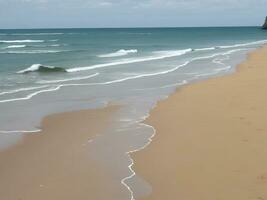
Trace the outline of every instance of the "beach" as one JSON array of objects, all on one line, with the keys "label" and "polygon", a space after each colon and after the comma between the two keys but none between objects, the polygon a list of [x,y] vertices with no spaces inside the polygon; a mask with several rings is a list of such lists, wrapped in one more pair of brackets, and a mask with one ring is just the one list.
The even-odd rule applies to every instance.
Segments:
[{"label": "beach", "polygon": [[[264,198],[265,180],[267,176],[265,170],[265,109],[265,55],[267,50],[262,48],[267,42],[265,33],[257,27],[225,27],[203,28],[143,28],[89,29],[0,30],[0,121],[0,199],[9,200],[59,200],[112,199],[116,200],[135,199],[205,199],[251,199]],[[248,61],[243,62],[249,52]]]},{"label": "beach", "polygon": [[237,67],[237,72],[227,76],[219,77],[188,85],[179,89],[166,100],[160,102],[152,112],[146,123],[153,126],[156,130],[156,135],[149,147],[132,155],[135,163],[133,168],[139,176],[144,178],[152,187],[152,194],[138,199],[147,200],[177,199],[204,200],[225,199],[248,200],[257,199],[262,200],[267,198],[267,126],[266,122],[267,116],[267,83],[267,48],[265,47],[249,54],[247,60]]},{"label": "beach", "polygon": [[118,106],[110,106],[104,109],[79,111],[57,114],[46,117],[43,121],[41,126],[43,130],[39,133],[29,134],[25,135],[17,144],[7,149],[0,152],[0,199],[11,200],[43,200],[47,199],[54,200],[65,199],[63,200],[84,199],[108,199],[110,195],[115,198],[122,198],[122,194],[128,195],[127,190],[123,194],[124,189],[119,180],[114,179],[107,169],[92,158],[91,160],[89,146],[90,142],[108,128],[112,121],[111,116],[118,111]]}]

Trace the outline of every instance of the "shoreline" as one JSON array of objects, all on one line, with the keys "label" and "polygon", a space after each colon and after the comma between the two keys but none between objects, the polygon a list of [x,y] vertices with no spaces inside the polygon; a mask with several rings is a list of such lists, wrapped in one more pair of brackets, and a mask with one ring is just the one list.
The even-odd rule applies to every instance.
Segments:
[{"label": "shoreline", "polygon": [[[216,157],[223,156],[227,152],[224,148],[221,143],[228,147],[231,140],[233,146],[230,146],[233,153],[242,152],[253,153],[248,150],[253,145],[259,148],[256,144],[251,144],[250,140],[255,140],[261,136],[255,135],[255,139],[246,132],[246,127],[253,123],[257,123],[262,128],[256,128],[249,130],[253,133],[264,132],[265,128],[262,117],[257,119],[258,115],[267,117],[267,111],[262,111],[257,107],[264,106],[263,96],[258,93],[256,89],[267,91],[267,87],[264,87],[264,72],[267,73],[267,69],[264,69],[264,65],[267,65],[267,59],[264,57],[267,53],[267,46],[258,49],[248,54],[246,60],[237,66],[235,72],[221,77],[215,77],[189,84],[177,89],[175,93],[170,95],[167,99],[160,102],[157,105],[151,112],[149,118],[143,122],[156,128],[156,134],[150,145],[142,151],[131,154],[134,164],[133,168],[137,175],[141,177],[149,183],[152,187],[152,193],[145,197],[137,199],[147,200],[187,198],[188,199],[227,199],[234,197],[238,199],[263,199],[267,196],[267,192],[264,192],[263,185],[267,186],[267,170],[259,171],[260,165],[252,166],[258,170],[253,169],[258,173],[254,181],[256,185],[242,185],[243,181],[249,184],[245,173],[241,173],[246,169],[242,168],[233,170],[237,173],[239,169],[239,175],[233,174],[217,165],[218,172],[213,163],[219,163],[223,166],[235,168],[250,158],[252,162],[256,155],[239,158],[237,162],[231,156],[231,151],[224,163]],[[239,195],[229,189],[230,185],[242,194]],[[262,158],[261,164],[267,167],[267,159]],[[241,144],[235,144],[233,140],[237,139],[240,136]],[[246,137],[242,139],[242,134],[241,130],[247,133]],[[246,97],[254,101],[244,103]],[[227,134],[227,139],[223,138],[224,130]],[[230,173],[234,178],[226,180]],[[244,147],[241,143],[247,143],[249,147]],[[247,105],[251,106],[250,110],[245,109]],[[202,177],[200,171],[207,175]],[[250,121],[246,122],[246,117],[250,118]],[[262,84],[255,82],[260,79]],[[256,191],[261,194],[256,197]],[[198,128],[191,128],[192,124]],[[247,117],[242,116],[238,117],[235,115],[244,115]],[[231,119],[233,114],[236,119]],[[198,140],[202,144],[197,144]],[[262,151],[267,150],[262,147]],[[249,171],[253,177],[253,172]],[[221,177],[217,173],[222,173]],[[244,88],[244,85],[250,88]],[[206,151],[209,149],[212,153]],[[251,116],[253,111],[256,112]],[[235,97],[231,99],[231,95]],[[222,111],[219,107],[223,107]],[[221,180],[222,184],[218,184]],[[180,134],[187,133],[188,135]]]},{"label": "shoreline", "polygon": [[[118,106],[109,106],[105,108],[93,110],[86,110],[55,114],[45,117],[42,122],[42,131],[37,133],[24,135],[22,139],[16,144],[6,149],[0,151],[0,195],[1,199],[26,199],[30,200],[61,199],[71,200],[76,199],[106,199],[110,196],[123,199],[122,198],[128,195],[128,191],[124,191],[124,186],[120,184],[119,180],[116,180],[106,167],[98,163],[99,162],[90,156],[90,144],[91,140],[99,135],[112,125],[113,115],[118,111]],[[104,193],[99,190],[104,190]]]},{"label": "shoreline", "polygon": [[[9,180],[8,176],[4,181],[0,181],[0,185],[3,189],[0,189],[0,197],[20,198],[23,199],[26,197],[28,199],[32,199],[36,198],[40,199],[40,194],[43,193],[41,198],[48,198],[52,199],[57,197],[58,198],[63,195],[64,199],[81,197],[85,199],[89,192],[80,191],[78,195],[77,191],[73,191],[73,188],[64,193],[59,191],[66,186],[56,186],[58,191],[54,191],[55,188],[49,192],[49,188],[45,191],[41,191],[41,189],[53,182],[48,181],[47,183],[38,185],[40,188],[33,187],[29,188],[25,188],[24,184],[20,186],[21,182],[17,183],[18,174],[13,175],[12,170],[18,170],[19,173],[21,169],[17,169],[22,163],[22,159],[25,158],[29,161],[28,166],[32,162],[36,162],[36,160],[30,160],[33,158],[27,158],[34,153],[28,151],[27,154],[22,154],[22,158],[20,159],[21,149],[26,148],[32,148],[32,150],[36,150],[36,156],[39,152],[39,147],[35,146],[43,142],[41,141],[37,142],[37,138],[42,138],[41,134],[46,133],[55,133],[55,129],[51,131],[51,127],[57,129],[63,128],[63,126],[66,122],[66,120],[70,122],[67,125],[63,130],[58,131],[59,135],[56,136],[56,140],[59,142],[57,146],[63,146],[65,147],[72,146],[72,141],[68,141],[68,144],[61,143],[60,139],[63,138],[65,133],[69,134],[69,139],[78,139],[71,134],[68,129],[72,129],[73,125],[78,127],[76,127],[80,136],[84,133],[88,134],[85,129],[90,129],[90,125],[93,125],[92,133],[86,136],[92,139],[98,135],[97,131],[98,132],[104,132],[109,126],[113,117],[114,112],[117,110],[117,106],[109,106],[103,109],[89,110],[85,110],[63,113],[53,114],[46,117],[42,120],[42,126],[44,129],[39,132],[33,134],[29,133],[25,135],[21,141],[17,144],[13,145],[5,150],[0,150],[0,166],[4,163],[3,167],[8,167],[8,163],[6,163],[6,160],[11,163],[11,170],[6,168],[0,167],[0,173],[5,175],[12,173],[13,179]],[[175,95],[185,88],[190,87],[195,84],[197,85],[203,82],[209,81],[215,79],[219,79],[230,76],[234,75],[239,72],[239,67],[235,68],[237,72],[231,74],[227,74],[223,76],[215,77],[191,83],[184,86],[178,89],[175,93],[170,95],[167,99],[159,102],[156,106],[151,112],[146,120],[138,123],[154,129],[154,133],[149,139],[147,143],[142,147],[132,151],[124,152],[130,156],[131,163],[128,167],[132,174],[120,180],[120,184],[118,184],[118,179],[115,185],[112,177],[106,174],[108,170],[104,168],[108,166],[102,166],[96,161],[88,159],[86,163],[94,166],[99,169],[96,172],[93,168],[90,172],[90,169],[86,172],[79,177],[75,177],[76,181],[78,182],[83,180],[82,176],[89,173],[91,177],[101,173],[106,175],[99,181],[99,185],[95,187],[95,195],[93,190],[90,194],[91,199],[94,195],[96,199],[97,198],[107,198],[108,194],[102,194],[98,191],[102,186],[103,183],[107,189],[112,195],[112,197],[116,197],[117,200],[120,196],[122,200],[124,196],[129,196],[128,192],[130,191],[131,199],[134,199],[134,195],[131,186],[132,181],[129,180],[136,175],[136,172],[139,176],[139,171],[135,169],[137,163],[135,159],[137,155],[142,154],[147,151],[154,142],[154,135],[157,139],[156,129],[155,131],[156,125],[150,123],[152,117],[153,119],[155,111],[153,110],[158,110],[158,106],[160,106],[166,101],[170,101]],[[83,184],[94,185],[98,177],[96,177],[91,180]],[[38,178],[43,178],[46,170],[42,171],[42,173],[37,173],[37,170],[35,169]],[[79,122],[79,119],[84,119],[84,115],[90,118],[90,119],[86,121]],[[49,142],[53,141],[54,137],[53,135],[50,139],[44,142],[48,145],[50,145]],[[33,164],[38,167],[47,162],[41,162],[38,163]],[[12,186],[4,185],[5,181],[9,181]],[[24,169],[28,174],[27,175],[32,174],[28,170],[32,167],[30,166],[29,169]],[[82,148],[76,146],[74,149],[80,151]],[[28,182],[26,175],[22,178],[23,181],[27,180]],[[14,154],[10,156],[10,152],[17,152],[16,155]],[[140,177],[146,181],[145,175]],[[84,136],[79,138],[85,141]],[[72,157],[77,159],[80,155]],[[58,178],[56,174],[54,180],[54,181]],[[129,191],[123,191],[125,190],[124,186]],[[18,157],[20,161],[15,161]],[[8,190],[13,187],[12,191]],[[61,152],[63,156],[65,152]],[[10,157],[10,160],[5,158]],[[95,174],[90,174],[94,171]],[[165,121],[166,125],[169,123]],[[83,144],[84,147],[88,145]],[[46,157],[49,159],[47,153]],[[17,190],[13,188],[20,188]],[[68,171],[63,170],[65,173]],[[73,120],[69,120],[70,117]],[[65,165],[68,167],[69,164]],[[31,141],[28,143],[27,141]],[[14,159],[12,162],[12,158]],[[13,163],[17,162],[17,164]],[[6,174],[4,174],[6,170]],[[23,173],[23,169],[21,172]],[[68,174],[64,175],[68,176]],[[109,194],[109,198],[111,197]]]}]

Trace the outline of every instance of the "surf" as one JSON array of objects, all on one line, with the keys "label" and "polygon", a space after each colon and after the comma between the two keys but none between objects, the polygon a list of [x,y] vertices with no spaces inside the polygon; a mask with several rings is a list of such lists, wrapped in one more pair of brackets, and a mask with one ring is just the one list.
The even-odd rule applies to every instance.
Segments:
[{"label": "surf", "polygon": [[0,43],[39,43],[44,42],[44,40],[0,40]]},{"label": "surf", "polygon": [[115,57],[125,56],[125,55],[137,53],[138,51],[137,49],[133,49],[127,50],[122,49],[117,51],[116,52],[107,54],[99,55],[98,57],[102,58]]},{"label": "surf", "polygon": [[50,66],[46,66],[41,64],[33,64],[33,65],[23,70],[16,72],[19,74],[23,74],[33,72],[42,72],[46,73],[51,72],[66,72],[66,69],[65,69],[61,67]]},{"label": "surf", "polygon": [[12,45],[8,46],[2,49],[6,49],[19,48],[24,48],[27,46],[25,45]]},{"label": "surf", "polygon": [[120,65],[136,63],[149,61],[165,59],[166,58],[174,57],[183,55],[192,51],[192,49],[186,49],[182,50],[166,51],[157,51],[153,52],[154,56],[144,57],[138,58],[126,59],[109,63],[100,64],[84,67],[70,68],[65,71],[69,72],[74,72],[90,70],[94,69]]}]

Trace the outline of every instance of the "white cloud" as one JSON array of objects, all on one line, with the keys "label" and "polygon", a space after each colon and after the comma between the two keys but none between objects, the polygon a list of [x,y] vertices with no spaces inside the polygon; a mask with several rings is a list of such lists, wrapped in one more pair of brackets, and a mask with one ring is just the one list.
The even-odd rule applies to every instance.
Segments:
[{"label": "white cloud", "polygon": [[189,24],[193,26],[222,25],[256,25],[261,23],[261,19],[267,14],[267,0],[232,0],[0,0],[0,28],[3,27],[60,27],[65,26],[74,27],[117,26],[184,26]]}]

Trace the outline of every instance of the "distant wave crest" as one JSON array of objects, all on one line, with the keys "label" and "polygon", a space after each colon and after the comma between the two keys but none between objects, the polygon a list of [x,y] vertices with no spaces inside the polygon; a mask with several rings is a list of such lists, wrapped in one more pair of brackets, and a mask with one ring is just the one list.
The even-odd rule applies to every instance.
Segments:
[{"label": "distant wave crest", "polygon": [[10,51],[6,51],[0,52],[2,54],[42,54],[55,53],[68,52],[65,50],[25,50],[23,51],[14,50]]},{"label": "distant wave crest", "polygon": [[24,48],[27,46],[25,45],[10,45],[8,46],[3,49],[7,49],[18,48]]},{"label": "distant wave crest", "polygon": [[39,43],[44,42],[44,40],[0,40],[0,43]]},{"label": "distant wave crest", "polygon": [[34,64],[28,68],[25,69],[17,72],[17,73],[21,74],[33,72],[66,72],[66,70],[64,68],[60,67],[51,66],[47,66],[40,64]]},{"label": "distant wave crest", "polygon": [[265,44],[267,43],[267,40],[260,40],[258,41],[251,42],[245,43],[237,44],[225,46],[219,46],[218,48],[226,49],[229,48],[241,47],[248,46],[256,45]]},{"label": "distant wave crest", "polygon": [[191,51],[206,51],[218,49],[215,47],[206,47],[208,48],[202,48],[194,49]]},{"label": "distant wave crest", "polygon": [[128,50],[123,49],[116,51],[117,52],[106,54],[100,55],[97,57],[104,57],[102,58],[109,57],[115,57],[124,56],[129,54],[136,53],[139,51],[135,49],[132,49]]},{"label": "distant wave crest", "polygon": [[12,34],[9,35],[17,35],[19,36],[20,35],[30,36],[31,35],[62,35],[65,33],[16,33]]}]

